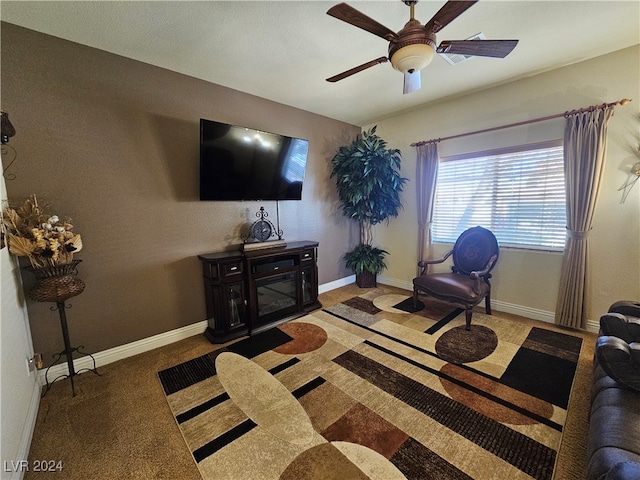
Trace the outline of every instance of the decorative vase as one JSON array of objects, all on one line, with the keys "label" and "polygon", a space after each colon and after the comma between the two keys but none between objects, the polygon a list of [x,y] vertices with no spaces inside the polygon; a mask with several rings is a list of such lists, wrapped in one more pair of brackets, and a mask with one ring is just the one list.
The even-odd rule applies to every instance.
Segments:
[{"label": "decorative vase", "polygon": [[85,287],[85,283],[77,277],[77,266],[82,260],[73,260],[71,263],[57,266],[35,267],[27,267],[36,277],[37,283],[35,287],[29,291],[29,295],[32,300],[39,302],[62,302],[67,299],[78,295],[84,291]]}]

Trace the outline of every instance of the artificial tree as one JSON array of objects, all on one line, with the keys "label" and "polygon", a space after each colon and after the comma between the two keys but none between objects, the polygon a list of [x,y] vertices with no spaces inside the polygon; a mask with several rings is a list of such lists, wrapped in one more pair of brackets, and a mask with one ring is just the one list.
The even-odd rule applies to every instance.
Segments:
[{"label": "artificial tree", "polygon": [[386,268],[384,257],[388,252],[373,245],[373,225],[389,220],[390,216],[397,217],[402,206],[400,194],[407,179],[400,176],[401,154],[400,149],[389,149],[386,142],[375,134],[377,125],[368,130],[360,133],[351,144],[340,147],[337,154],[333,157],[331,178],[335,177],[338,194],[344,215],[359,222],[360,232],[360,244],[344,256],[347,268],[352,268],[356,274],[356,282],[361,287],[376,286],[376,275]]}]

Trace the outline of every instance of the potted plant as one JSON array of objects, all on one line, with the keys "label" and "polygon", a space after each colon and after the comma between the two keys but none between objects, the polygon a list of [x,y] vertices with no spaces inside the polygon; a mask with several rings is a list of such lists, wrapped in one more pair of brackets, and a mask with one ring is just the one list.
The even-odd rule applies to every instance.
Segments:
[{"label": "potted plant", "polygon": [[84,291],[85,283],[77,277],[77,266],[81,260],[73,258],[75,253],[79,252],[83,245],[80,235],[73,232],[73,226],[70,219],[63,220],[47,211],[47,207],[39,204],[36,195],[31,195],[18,208],[6,207],[2,213],[2,220],[7,233],[9,252],[15,256],[28,258],[31,266],[25,267],[35,275],[38,284],[28,292],[33,301],[48,302],[61,302]]},{"label": "potted plant", "polygon": [[73,232],[73,226],[70,219],[63,221],[57,216],[47,212],[47,206],[40,205],[36,195],[30,195],[18,208],[6,207],[2,213],[2,220],[7,233],[9,252],[14,255],[27,257],[33,268],[56,268],[73,263],[73,255],[81,250],[83,245],[80,235]]},{"label": "potted plant", "polygon": [[333,157],[331,178],[335,177],[339,199],[344,215],[359,222],[360,230],[360,244],[344,256],[347,268],[352,268],[356,274],[356,282],[361,288],[376,286],[376,276],[386,267],[384,256],[389,252],[373,246],[372,226],[388,219],[392,216],[396,218],[402,206],[400,194],[407,179],[400,176],[401,154],[400,150],[387,148],[387,143],[375,134],[377,126],[373,126],[370,130],[360,133],[351,144],[340,147],[337,154]]}]

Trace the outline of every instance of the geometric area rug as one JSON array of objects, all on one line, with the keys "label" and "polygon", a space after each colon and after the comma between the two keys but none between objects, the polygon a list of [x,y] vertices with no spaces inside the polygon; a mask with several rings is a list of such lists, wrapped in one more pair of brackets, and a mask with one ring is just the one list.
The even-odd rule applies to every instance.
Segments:
[{"label": "geometric area rug", "polygon": [[228,345],[158,373],[165,395],[188,447],[204,479],[280,479],[284,480],[367,479],[552,479],[583,339],[568,334],[523,324],[512,319],[475,312],[470,331],[464,329],[464,316],[449,305],[427,300],[416,313],[405,297],[397,295],[364,294]]}]

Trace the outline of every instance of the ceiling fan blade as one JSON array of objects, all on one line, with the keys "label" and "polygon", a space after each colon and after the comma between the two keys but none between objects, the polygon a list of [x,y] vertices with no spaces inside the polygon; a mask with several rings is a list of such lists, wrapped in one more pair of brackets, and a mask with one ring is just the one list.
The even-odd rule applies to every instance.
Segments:
[{"label": "ceiling fan blade", "polygon": [[327,14],[345,22],[360,28],[368,32],[390,41],[391,40],[397,38],[397,34],[388,28],[345,3],[340,3],[330,8],[327,12]]},{"label": "ceiling fan blade", "polygon": [[459,1],[449,0],[425,25],[425,29],[434,33],[436,33],[443,28],[477,2],[479,0],[469,1]]},{"label": "ceiling fan blade", "polygon": [[514,49],[519,40],[458,40],[456,41],[442,41],[436,49],[437,53],[458,54],[472,56],[481,56],[503,58],[509,54]]},{"label": "ceiling fan blade", "polygon": [[411,93],[420,89],[421,87],[421,71],[415,71],[412,73],[408,73],[404,74],[403,94]]},{"label": "ceiling fan blade", "polygon": [[388,61],[387,57],[380,57],[380,58],[373,60],[358,66],[334,76],[326,79],[326,81],[331,82],[336,82],[366,69],[374,66],[378,64],[384,63]]}]

